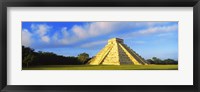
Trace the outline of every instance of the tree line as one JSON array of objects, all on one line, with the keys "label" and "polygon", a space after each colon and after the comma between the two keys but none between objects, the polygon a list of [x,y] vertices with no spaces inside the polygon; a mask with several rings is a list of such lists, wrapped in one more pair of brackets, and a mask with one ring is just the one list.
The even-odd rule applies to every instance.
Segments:
[{"label": "tree line", "polygon": [[58,55],[52,52],[47,52],[37,51],[39,52],[33,51],[35,50],[29,47],[22,46],[22,66],[25,67],[33,66],[42,65],[80,65],[85,64],[90,60],[89,55],[90,54],[84,53],[80,53],[77,57],[73,56],[69,56],[65,57],[67,56]]},{"label": "tree line", "polygon": [[166,59],[162,60],[156,57],[151,58],[153,59],[148,59],[147,60],[146,59],[147,63],[152,64],[163,64],[161,65],[166,64],[178,64],[178,61],[173,59]]},{"label": "tree line", "polygon": [[[35,50],[29,47],[22,46],[22,67],[36,66],[41,65],[82,65],[87,64],[87,62],[92,58],[89,58],[89,54],[85,53],[81,53],[77,56],[66,56],[58,55],[52,52],[47,52],[37,51],[39,52],[33,51]],[[178,64],[178,61],[171,59],[166,59],[162,60],[156,57],[151,58],[153,59],[146,59],[147,63],[152,64]]]}]

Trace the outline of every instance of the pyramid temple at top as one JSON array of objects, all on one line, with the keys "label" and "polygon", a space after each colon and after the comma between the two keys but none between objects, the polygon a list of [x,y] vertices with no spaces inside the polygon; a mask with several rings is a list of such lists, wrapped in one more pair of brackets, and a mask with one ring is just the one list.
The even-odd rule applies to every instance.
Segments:
[{"label": "pyramid temple at top", "polygon": [[91,59],[88,63],[90,65],[123,65],[127,64],[140,65],[147,65],[146,61],[138,54],[125,44],[124,45],[123,39],[115,38],[113,38],[108,40],[108,44],[99,52],[98,52],[96,56]]}]

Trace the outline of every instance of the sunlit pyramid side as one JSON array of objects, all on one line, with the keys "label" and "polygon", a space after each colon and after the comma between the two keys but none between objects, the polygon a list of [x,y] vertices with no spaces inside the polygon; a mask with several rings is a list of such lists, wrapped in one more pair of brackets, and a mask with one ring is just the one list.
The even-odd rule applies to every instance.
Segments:
[{"label": "sunlit pyramid side", "polygon": [[99,52],[98,52],[96,56],[91,59],[88,63],[90,65],[123,65],[127,64],[142,65],[147,65],[146,61],[138,54],[125,44],[124,43],[123,39],[117,38],[113,38],[108,40],[108,44]]}]

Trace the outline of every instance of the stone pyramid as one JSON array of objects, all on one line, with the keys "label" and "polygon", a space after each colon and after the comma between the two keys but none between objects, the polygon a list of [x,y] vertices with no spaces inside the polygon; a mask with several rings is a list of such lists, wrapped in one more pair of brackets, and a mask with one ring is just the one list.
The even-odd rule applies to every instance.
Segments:
[{"label": "stone pyramid", "polygon": [[90,65],[123,65],[127,64],[140,65],[147,65],[146,61],[138,54],[130,48],[125,44],[124,45],[123,39],[115,38],[111,38],[113,39],[108,40],[108,44],[99,52],[98,52],[96,56],[91,59],[88,63]]}]

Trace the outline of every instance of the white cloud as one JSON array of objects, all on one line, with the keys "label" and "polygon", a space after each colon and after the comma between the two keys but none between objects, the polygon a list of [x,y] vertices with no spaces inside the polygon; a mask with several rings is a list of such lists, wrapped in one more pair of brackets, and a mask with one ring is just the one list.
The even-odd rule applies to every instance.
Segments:
[{"label": "white cloud", "polygon": [[80,40],[83,39],[97,36],[109,33],[113,31],[118,31],[113,29],[116,29],[120,26],[116,26],[120,24],[120,22],[92,22],[94,23],[90,23],[80,26],[76,25],[72,27],[74,28],[71,29],[75,36],[74,38],[79,38]]},{"label": "white cloud", "polygon": [[92,47],[99,45],[108,43],[107,42],[107,40],[101,40],[103,41],[98,41],[87,43],[84,44],[79,47],[87,48]]},{"label": "white cloud", "polygon": [[[68,27],[62,27],[59,31],[53,30],[57,32],[54,32],[52,35],[52,32],[50,32],[52,28],[53,27],[46,24],[33,24],[29,27],[32,29],[32,35],[35,35],[40,38],[39,39],[40,41],[46,43],[50,43],[52,40],[53,42],[54,43],[49,45],[67,45],[77,43],[85,39],[92,39],[95,37],[104,35],[112,33],[112,32],[132,30],[139,28],[146,28],[146,29],[132,32],[131,34],[129,31],[129,33],[123,36],[117,36],[120,37],[124,38],[126,37],[130,37],[144,35],[152,34],[157,33],[161,33],[170,32],[178,29],[177,25],[173,25],[171,26],[166,23],[168,22],[92,22],[90,23],[86,23],[82,25],[75,25],[70,29],[66,28]],[[89,47],[101,44],[101,42],[94,42],[90,43],[81,45],[83,47]],[[169,26],[164,26],[167,24]]]},{"label": "white cloud", "polygon": [[67,31],[67,27],[63,27],[61,30],[61,32],[65,38],[66,37],[70,35],[69,34]]},{"label": "white cloud", "polygon": [[91,23],[88,28],[88,34],[91,36],[96,36],[104,34],[109,33],[113,31],[118,31],[113,29],[115,29],[120,26],[114,26],[120,24],[120,22],[93,22],[95,23]]},{"label": "white cloud", "polygon": [[169,26],[162,26],[154,27],[143,30],[139,31],[140,34],[150,34],[160,32],[165,32],[176,31],[178,29],[177,25],[173,25]]},{"label": "white cloud", "polygon": [[59,34],[57,32],[55,33],[54,34],[52,37],[53,40],[56,41],[58,40],[58,36]]},{"label": "white cloud", "polygon": [[176,31],[178,30],[178,25],[176,24],[172,25],[164,26],[156,26],[150,27],[145,29],[130,33],[123,35],[120,37],[125,38],[136,37],[141,36],[154,34],[159,33],[163,35],[165,34],[169,34],[169,32]]},{"label": "white cloud", "polygon": [[77,38],[86,38],[88,36],[89,37],[88,31],[83,28],[83,27],[75,25],[76,26],[73,26],[72,30]]},{"label": "white cloud", "polygon": [[42,36],[41,39],[43,42],[48,43],[49,43],[50,39],[48,36]]},{"label": "white cloud", "polygon": [[[91,38],[107,34],[111,33],[115,31],[126,31],[126,29],[134,29],[140,27],[145,27],[148,29],[138,31],[136,32],[130,33],[127,35],[143,35],[155,33],[160,32],[166,32],[171,30],[175,30],[177,29],[177,25],[171,26],[164,26],[169,22],[93,22],[91,23],[87,23],[83,25],[74,25],[71,29],[67,29],[67,27],[63,27],[61,30],[61,37],[58,39],[58,33],[56,33],[53,35],[53,39],[56,40],[58,40],[57,43],[58,44],[65,45],[75,43],[88,38]],[[44,34],[43,32],[42,34]]]},{"label": "white cloud", "polygon": [[39,24],[35,25],[37,24],[33,24],[32,23],[31,28],[34,32],[35,30],[35,34],[38,34],[42,42],[49,43],[50,39],[47,33],[49,32],[52,27],[48,25],[44,24]]},{"label": "white cloud", "polygon": [[[169,22],[92,22],[94,23],[89,23],[82,26],[78,26],[76,25],[71,29],[74,33],[76,37],[74,38],[81,38],[81,39],[93,37],[102,35],[110,33],[116,31],[126,31],[126,29],[133,29],[139,27],[146,27],[150,29],[146,30],[142,30],[141,29],[140,34],[144,34],[153,33],[159,31],[168,31],[172,30],[177,29],[177,25],[172,26],[174,27],[169,26],[171,27],[162,26],[164,25],[168,23]],[[158,27],[153,27],[157,25],[158,25]],[[122,30],[123,29],[125,30]]]},{"label": "white cloud", "polygon": [[157,35],[158,37],[171,36],[174,34],[172,33],[162,33]]},{"label": "white cloud", "polygon": [[127,26],[127,22],[122,22],[124,23],[120,22],[91,22],[93,23],[89,23],[84,25],[78,26],[80,25],[75,25],[68,31],[74,32],[70,35],[72,36],[63,37],[65,38],[60,39],[62,44],[69,44],[77,42],[87,38],[90,38],[102,35],[113,32],[114,31],[118,31],[123,28]]},{"label": "white cloud", "polygon": [[31,24],[31,28],[32,30],[36,29],[36,25],[35,24]]},{"label": "white cloud", "polygon": [[31,37],[32,35],[27,29],[23,29],[22,32],[22,45],[26,46],[30,46],[31,45],[33,41]]},{"label": "white cloud", "polygon": [[40,36],[42,36],[46,35],[49,30],[51,27],[45,24],[39,24],[41,25],[37,25],[36,28],[37,28],[36,31]]},{"label": "white cloud", "polygon": [[[72,38],[70,36],[69,32],[68,32],[67,27],[63,27],[61,28],[61,35],[62,37],[59,39],[56,40],[57,41],[57,44],[66,45],[72,43],[73,40],[71,40]],[[59,33],[55,33],[55,35]],[[57,35],[58,36],[58,35]],[[58,37],[57,38],[58,38]]]},{"label": "white cloud", "polygon": [[70,29],[68,30],[73,33],[69,34],[67,29],[68,28],[64,27],[61,29],[61,33],[62,37],[59,39],[58,38],[58,33],[56,33],[53,35],[53,39],[55,39],[59,41],[56,42],[60,42],[57,44],[60,44],[65,45],[70,44],[83,40],[87,38],[90,38],[101,35],[114,31],[117,31],[112,29],[114,28],[118,28],[117,27],[113,25],[118,23],[116,22],[92,22],[94,23],[89,23],[84,25],[78,26],[80,25],[75,25]]},{"label": "white cloud", "polygon": [[73,38],[77,36],[71,36],[73,35],[69,33],[67,29],[67,27],[62,27],[61,30],[58,31],[53,34],[52,39],[53,40],[55,45],[67,45],[72,43],[78,40],[80,39],[78,38]]}]

